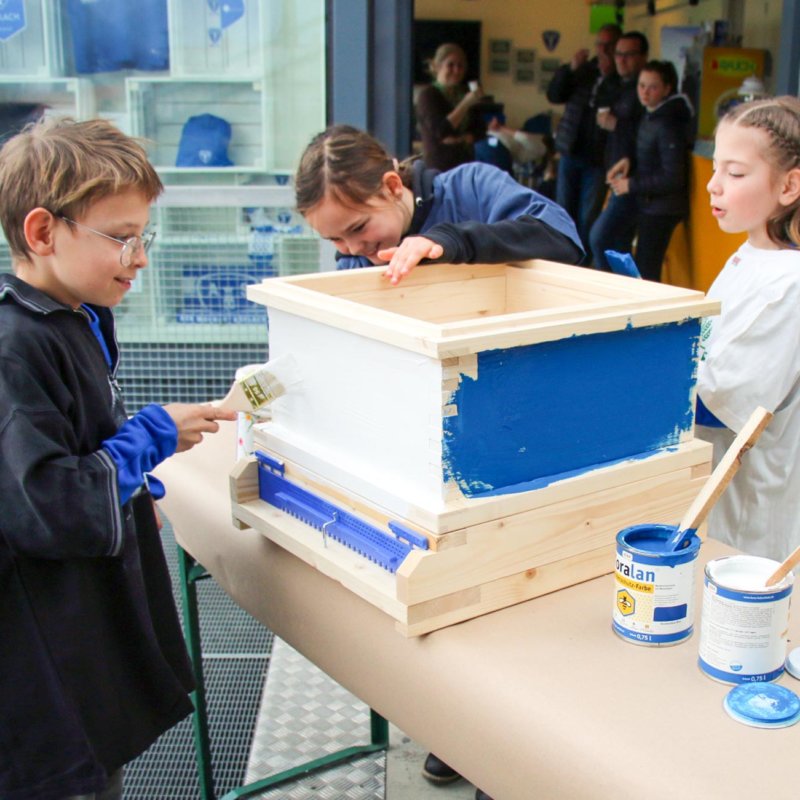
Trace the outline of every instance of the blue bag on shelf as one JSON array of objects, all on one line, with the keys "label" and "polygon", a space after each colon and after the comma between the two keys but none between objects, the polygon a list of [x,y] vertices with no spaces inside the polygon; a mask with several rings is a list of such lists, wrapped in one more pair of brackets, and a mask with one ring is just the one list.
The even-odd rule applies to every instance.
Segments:
[{"label": "blue bag on shelf", "polygon": [[231,125],[224,119],[208,113],[190,117],[185,124],[182,131],[176,162],[176,166],[183,167],[224,167],[234,165],[228,155],[227,148],[231,138]]},{"label": "blue bag on shelf", "polygon": [[129,0],[68,0],[66,5],[76,74],[90,74],[131,69],[158,71],[169,69],[169,54],[167,0],[138,0],[134,3]]}]

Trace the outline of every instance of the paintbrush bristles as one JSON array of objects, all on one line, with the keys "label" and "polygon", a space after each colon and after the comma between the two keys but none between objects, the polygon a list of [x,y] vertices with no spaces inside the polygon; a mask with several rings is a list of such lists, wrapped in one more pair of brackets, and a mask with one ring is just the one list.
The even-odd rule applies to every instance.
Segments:
[{"label": "paintbrush bristles", "polygon": [[264,364],[255,366],[242,375],[245,368],[237,369],[237,376],[228,393],[224,399],[215,403],[219,407],[246,413],[252,413],[262,409],[300,383],[302,378],[299,370],[291,355],[285,354]]}]

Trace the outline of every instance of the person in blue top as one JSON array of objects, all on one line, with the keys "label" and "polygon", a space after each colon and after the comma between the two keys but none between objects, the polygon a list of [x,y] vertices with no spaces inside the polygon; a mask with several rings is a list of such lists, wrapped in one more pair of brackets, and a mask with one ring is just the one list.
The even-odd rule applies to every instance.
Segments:
[{"label": "person in blue top", "polygon": [[188,449],[235,415],[205,404],[149,405],[128,419],[116,379],[119,355],[111,308],[121,301],[147,263],[149,205],[163,188],[142,147],[108,122],[53,119],[27,126],[0,150],[0,218],[12,256],[14,274],[0,274],[0,593],[0,797],[10,800],[61,800],[79,797],[113,800],[122,796],[122,767],[149,747],[159,735],[192,712],[193,678],[175,607],[154,502],[164,489],[146,473],[174,452]]},{"label": "person in blue top", "polygon": [[[338,124],[315,136],[304,152],[295,178],[296,206],[315,230],[338,247],[337,268],[347,269],[386,264],[385,275],[395,285],[423,262],[468,263],[500,263],[538,258],[576,264],[585,256],[573,221],[561,206],[515,181],[508,173],[486,163],[467,163],[444,172],[428,169],[421,159],[398,163],[373,136],[356,128]],[[438,785],[460,779],[459,774],[431,752],[426,759],[422,775]],[[476,800],[492,800],[481,789],[476,790]]]},{"label": "person in blue top", "polygon": [[343,269],[386,264],[386,277],[395,285],[422,262],[467,263],[499,263],[539,258],[577,265],[585,256],[573,221],[559,205],[517,182],[505,172],[485,163],[471,162],[440,173],[418,159],[398,163],[374,137],[352,126],[340,125],[330,127],[313,138],[303,154],[295,177],[296,207],[321,237],[331,240],[338,248],[337,267]]}]

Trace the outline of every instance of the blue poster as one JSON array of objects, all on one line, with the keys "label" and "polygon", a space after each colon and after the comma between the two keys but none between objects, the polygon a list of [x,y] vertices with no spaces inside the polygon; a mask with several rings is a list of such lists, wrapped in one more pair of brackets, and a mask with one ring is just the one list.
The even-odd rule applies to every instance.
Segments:
[{"label": "blue poster", "polygon": [[26,25],[24,0],[0,0],[0,41],[6,41],[18,33],[25,29]]}]

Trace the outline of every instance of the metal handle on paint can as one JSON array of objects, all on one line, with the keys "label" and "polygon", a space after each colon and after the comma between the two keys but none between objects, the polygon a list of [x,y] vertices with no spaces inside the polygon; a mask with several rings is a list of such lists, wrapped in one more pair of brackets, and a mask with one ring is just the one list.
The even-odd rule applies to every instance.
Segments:
[{"label": "metal handle on paint can", "polygon": [[742,455],[754,445],[771,419],[773,415],[762,407],[757,407],[753,412],[732,443],[677,526],[676,532],[665,544],[665,552],[673,551],[679,548],[689,533],[696,531],[740,467]]}]

